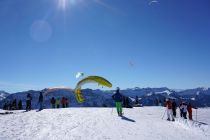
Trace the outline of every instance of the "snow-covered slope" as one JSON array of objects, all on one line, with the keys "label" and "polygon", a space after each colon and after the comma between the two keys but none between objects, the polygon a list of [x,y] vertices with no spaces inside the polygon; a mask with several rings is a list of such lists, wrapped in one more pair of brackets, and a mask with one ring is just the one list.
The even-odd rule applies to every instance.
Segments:
[{"label": "snow-covered slope", "polygon": [[[14,114],[2,115],[0,117],[0,140],[14,140],[18,139],[25,140],[48,140],[46,139],[55,140],[61,139],[64,140],[105,140],[109,139],[114,140],[168,140],[210,140],[210,129],[208,125],[206,125],[203,127],[199,125],[197,126],[190,122],[186,122],[178,119],[176,122],[169,122],[164,119],[161,119],[164,112],[166,108],[160,107],[146,107],[142,108],[124,109],[124,117],[117,117],[115,109],[111,108],[83,108],[51,109],[47,109],[40,112],[33,111],[29,112],[15,111]],[[204,109],[209,111],[210,109]],[[1,109],[0,112],[4,112]],[[209,114],[205,115],[209,116]]]}]

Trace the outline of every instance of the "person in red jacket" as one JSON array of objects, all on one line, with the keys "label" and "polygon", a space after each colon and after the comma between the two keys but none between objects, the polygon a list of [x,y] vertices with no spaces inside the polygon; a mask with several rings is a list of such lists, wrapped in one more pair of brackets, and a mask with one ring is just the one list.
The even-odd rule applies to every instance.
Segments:
[{"label": "person in red jacket", "polygon": [[166,108],[167,106],[167,115],[168,119],[166,120],[171,121],[169,120],[175,121],[174,118],[172,108],[172,103],[170,99],[166,99],[165,106]]},{"label": "person in red jacket", "polygon": [[62,102],[61,100],[62,106],[64,109],[66,106],[66,101],[65,97],[62,97]]},{"label": "person in red jacket", "polygon": [[192,108],[197,109],[197,108],[192,107],[191,103],[190,102],[187,106],[187,110],[189,115],[189,120],[193,120],[192,117]]}]

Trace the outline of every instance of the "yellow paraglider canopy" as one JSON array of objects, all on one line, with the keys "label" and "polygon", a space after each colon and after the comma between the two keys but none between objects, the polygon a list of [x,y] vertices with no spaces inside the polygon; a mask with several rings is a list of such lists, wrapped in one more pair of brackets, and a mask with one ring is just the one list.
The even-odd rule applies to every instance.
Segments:
[{"label": "yellow paraglider canopy", "polygon": [[112,86],[112,85],[109,81],[102,77],[98,76],[89,76],[85,78],[78,82],[76,87],[75,89],[75,93],[74,91],[77,101],[80,103],[84,102],[84,97],[83,97],[81,92],[81,88],[84,84],[91,83],[96,83],[103,86],[111,88]]}]

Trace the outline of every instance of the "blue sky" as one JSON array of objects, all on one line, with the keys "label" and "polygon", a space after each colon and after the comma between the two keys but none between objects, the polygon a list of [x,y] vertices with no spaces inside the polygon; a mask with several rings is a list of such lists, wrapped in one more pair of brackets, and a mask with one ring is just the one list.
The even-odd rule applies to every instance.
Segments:
[{"label": "blue sky", "polygon": [[[98,75],[106,77],[112,83],[114,88],[118,86],[122,88],[137,87],[161,87],[165,86],[170,88],[179,89],[201,87],[210,87],[210,13],[210,0],[159,0],[150,4],[150,0],[33,0],[0,0],[0,90],[12,92],[21,91],[31,89],[41,89],[46,87],[63,86],[74,88],[78,81],[75,77],[76,73],[81,71],[88,75]],[[97,86],[89,86],[93,88],[97,88]]]}]

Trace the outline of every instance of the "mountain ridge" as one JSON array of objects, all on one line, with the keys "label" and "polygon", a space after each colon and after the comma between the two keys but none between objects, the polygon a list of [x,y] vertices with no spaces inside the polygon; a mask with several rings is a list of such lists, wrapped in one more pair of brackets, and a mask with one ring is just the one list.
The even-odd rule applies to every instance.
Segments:
[{"label": "mountain ridge", "polygon": [[[57,87],[55,88],[46,88],[42,90],[30,90],[11,94],[6,93],[4,98],[3,96],[1,101],[0,99],[0,107],[1,109],[6,102],[11,102],[15,99],[24,101],[23,102],[23,106],[25,106],[25,102],[26,96],[28,93],[32,94],[33,101],[32,106],[33,108],[37,108],[39,94],[40,92],[41,91],[43,92],[45,97],[44,104],[46,108],[50,108],[51,107],[50,102],[51,97],[61,98],[64,96],[68,98],[70,102],[70,106],[73,107],[109,107],[114,106],[114,103],[112,99],[112,96],[115,91],[116,90],[107,90],[93,89],[95,90],[89,89],[83,89],[82,91],[86,101],[84,103],[80,104],[77,103],[73,90],[74,89],[68,88],[61,88]],[[156,105],[156,101],[158,100],[162,102],[167,98],[177,99],[176,100],[178,104],[181,101],[191,102],[192,103],[196,106],[201,107],[205,107],[210,106],[210,88],[199,88],[182,90],[177,92],[177,91],[170,89],[166,87],[156,88],[149,88],[151,87],[144,88],[134,87],[136,88],[132,88],[122,89],[121,92],[124,96],[129,97],[130,101],[130,103],[132,106],[135,102],[136,95],[137,97],[138,95],[139,101],[143,106],[152,106]]]}]

